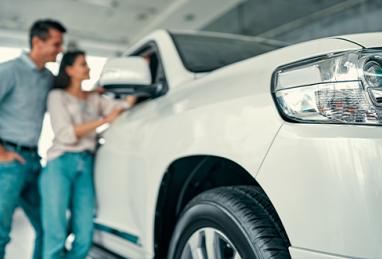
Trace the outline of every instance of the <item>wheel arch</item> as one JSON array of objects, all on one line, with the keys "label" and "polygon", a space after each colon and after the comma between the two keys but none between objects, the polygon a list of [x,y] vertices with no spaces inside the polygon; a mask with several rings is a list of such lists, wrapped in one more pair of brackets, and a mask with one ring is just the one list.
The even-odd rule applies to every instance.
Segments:
[{"label": "wheel arch", "polygon": [[[178,217],[188,202],[197,195],[205,191],[215,188],[224,186],[247,185],[252,185],[260,188],[264,193],[268,197],[254,177],[245,169],[237,163],[227,158],[209,155],[192,155],[194,156],[182,157],[172,162],[168,167],[162,179],[158,195],[155,213],[154,238],[154,244],[155,258],[166,258],[168,246]],[[278,217],[280,228],[282,230],[287,242],[290,243],[284,228],[280,219]],[[278,215],[273,205],[272,208]]]}]

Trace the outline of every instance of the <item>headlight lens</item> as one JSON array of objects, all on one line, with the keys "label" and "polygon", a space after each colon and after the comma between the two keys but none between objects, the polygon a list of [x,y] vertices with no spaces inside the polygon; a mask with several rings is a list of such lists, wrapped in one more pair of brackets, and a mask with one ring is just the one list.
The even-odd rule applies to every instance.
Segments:
[{"label": "headlight lens", "polygon": [[306,60],[301,62],[284,67],[275,72],[274,77],[274,94],[276,102],[282,114],[290,120],[299,122],[322,123],[372,124],[382,124],[382,110],[378,107],[382,102],[382,68],[380,58],[375,53],[355,52],[346,52],[338,54]]},{"label": "headlight lens", "polygon": [[382,68],[379,62],[375,60],[371,60],[366,62],[363,69],[364,73],[364,78],[367,84],[371,87],[382,87]]}]

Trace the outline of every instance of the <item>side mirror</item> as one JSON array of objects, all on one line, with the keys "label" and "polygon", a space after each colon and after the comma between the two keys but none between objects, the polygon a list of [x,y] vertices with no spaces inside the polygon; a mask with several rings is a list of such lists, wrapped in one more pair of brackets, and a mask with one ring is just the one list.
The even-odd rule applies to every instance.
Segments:
[{"label": "side mirror", "polygon": [[108,60],[105,64],[99,80],[100,85],[108,92],[111,92],[118,95],[134,95],[139,96],[152,97],[156,95],[158,91],[158,87],[154,85],[151,85],[151,73],[147,62],[141,57],[124,57],[120,58],[113,58]]}]

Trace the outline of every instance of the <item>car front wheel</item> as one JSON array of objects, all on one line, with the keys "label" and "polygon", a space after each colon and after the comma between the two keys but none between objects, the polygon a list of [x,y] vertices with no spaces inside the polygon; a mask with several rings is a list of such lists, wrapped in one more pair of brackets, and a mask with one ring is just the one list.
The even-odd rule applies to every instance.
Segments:
[{"label": "car front wheel", "polygon": [[221,187],[203,193],[194,198],[185,208],[175,228],[169,247],[168,259],[265,259],[291,258],[288,249],[288,242],[286,236],[281,233],[280,229],[280,225],[276,220],[276,216],[269,208],[271,204],[259,188],[248,186],[236,186],[234,187]]}]

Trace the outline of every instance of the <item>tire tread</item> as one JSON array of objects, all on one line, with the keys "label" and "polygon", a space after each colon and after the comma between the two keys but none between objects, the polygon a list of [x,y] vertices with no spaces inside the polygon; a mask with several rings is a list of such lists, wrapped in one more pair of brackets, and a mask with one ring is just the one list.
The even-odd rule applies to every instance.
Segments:
[{"label": "tire tread", "polygon": [[224,209],[229,211],[241,225],[243,229],[253,244],[261,254],[262,258],[273,259],[291,258],[288,250],[289,240],[283,232],[283,229],[277,221],[279,216],[273,212],[272,205],[268,199],[259,188],[251,186],[233,186],[231,187],[221,187],[204,192],[196,197],[186,206],[185,211],[196,204],[206,202],[211,203]]}]

